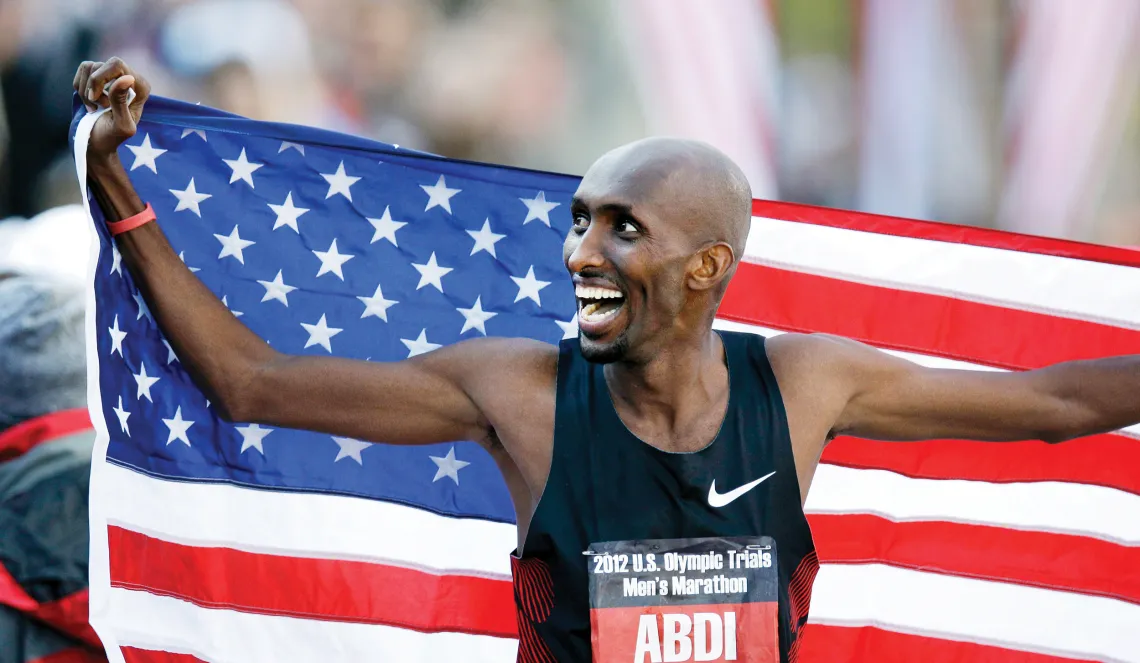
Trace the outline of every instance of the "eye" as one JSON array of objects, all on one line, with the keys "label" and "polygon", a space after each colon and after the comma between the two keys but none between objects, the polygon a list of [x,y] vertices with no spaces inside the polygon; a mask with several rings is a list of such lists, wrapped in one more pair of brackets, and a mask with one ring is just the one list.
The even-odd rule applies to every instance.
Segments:
[{"label": "eye", "polygon": [[580,232],[586,230],[590,223],[589,217],[581,213],[579,213],[574,215],[572,223],[573,229]]},{"label": "eye", "polygon": [[630,219],[623,219],[618,222],[616,229],[619,234],[627,235],[628,234],[636,234],[641,232],[640,226],[634,221]]}]

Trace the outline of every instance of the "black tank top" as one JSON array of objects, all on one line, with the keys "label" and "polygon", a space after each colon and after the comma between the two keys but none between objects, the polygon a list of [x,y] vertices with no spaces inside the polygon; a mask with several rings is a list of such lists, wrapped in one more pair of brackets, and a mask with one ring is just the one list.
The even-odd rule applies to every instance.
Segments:
[{"label": "black tank top", "polygon": [[[530,524],[522,557],[512,557],[520,640],[519,663],[582,662],[592,660],[587,549],[593,541],[706,537],[770,536],[775,540],[777,553],[779,643],[781,662],[795,662],[798,634],[806,621],[811,588],[818,566],[813,541],[802,507],[783,400],[765,351],[763,336],[721,331],[729,371],[730,399],[722,426],[712,444],[694,453],[668,453],[642,442],[625,427],[613,406],[601,365],[589,363],[581,355],[577,339],[561,341],[558,369],[555,429],[552,462],[546,487]],[[726,506],[714,508],[707,502],[714,478],[721,494],[771,473],[775,474]]]}]

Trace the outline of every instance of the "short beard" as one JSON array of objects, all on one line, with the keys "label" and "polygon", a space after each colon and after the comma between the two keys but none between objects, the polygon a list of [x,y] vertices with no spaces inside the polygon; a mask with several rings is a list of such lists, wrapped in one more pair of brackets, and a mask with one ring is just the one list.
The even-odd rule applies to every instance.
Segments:
[{"label": "short beard", "polygon": [[601,344],[589,339],[579,332],[579,340],[580,350],[584,359],[590,363],[601,364],[607,364],[616,362],[625,358],[629,349],[629,338],[623,331],[613,343]]}]

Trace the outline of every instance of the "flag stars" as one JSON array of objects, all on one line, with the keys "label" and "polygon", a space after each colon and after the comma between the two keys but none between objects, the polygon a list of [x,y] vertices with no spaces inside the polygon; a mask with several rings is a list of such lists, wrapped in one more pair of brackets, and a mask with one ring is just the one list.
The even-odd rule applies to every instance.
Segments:
[{"label": "flag stars", "polygon": [[187,187],[185,190],[170,189],[169,192],[177,197],[178,201],[174,211],[190,210],[201,219],[200,203],[212,197],[212,194],[201,193],[196,190],[194,178],[191,178]]},{"label": "flag stars", "polygon": [[173,441],[177,440],[185,443],[188,447],[191,446],[187,435],[188,429],[196,422],[183,419],[181,412],[181,407],[179,406],[176,411],[174,418],[170,419],[162,419],[163,423],[169,428],[169,434],[165,445],[170,445]]},{"label": "flag stars", "polygon": [[296,287],[287,285],[283,281],[283,277],[282,270],[279,270],[274,280],[270,281],[259,280],[258,283],[263,286],[266,290],[261,302],[265,302],[271,300],[275,300],[279,301],[286,306],[288,306],[287,294],[298,289]]},{"label": "flag stars", "polygon": [[233,309],[229,306],[227,298],[229,296],[224,295],[221,300],[222,304],[227,307],[230,311],[235,317],[241,317],[244,313]]},{"label": "flag stars", "polygon": [[537,280],[534,273],[534,267],[531,266],[526,276],[521,278],[512,276],[510,277],[515,283],[518,286],[519,290],[514,302],[517,302],[525,298],[529,298],[541,307],[540,291],[551,284],[545,281]]},{"label": "flag stars", "polygon": [[152,386],[159,381],[160,378],[148,375],[145,368],[145,362],[140,362],[140,372],[137,374],[133,374],[137,387],[137,393],[136,398],[140,400],[144,397],[149,401],[153,403],[153,399],[150,391]]},{"label": "flag stars", "polygon": [[175,361],[179,361],[178,358],[168,340],[162,339],[162,343],[167,350],[168,355],[167,357],[166,364],[169,365]]},{"label": "flag stars", "polygon": [[417,338],[413,340],[405,339],[400,339],[403,344],[407,347],[409,351],[408,358],[427,353],[439,348],[442,345],[429,342],[426,336],[426,329],[423,329]]},{"label": "flag stars", "polygon": [[579,332],[577,314],[570,320],[565,322],[559,320],[555,320],[556,324],[560,327],[563,333],[562,339],[569,339],[576,338]]},{"label": "flag stars", "polygon": [[331,353],[331,338],[343,331],[343,329],[330,327],[327,325],[326,315],[322,314],[320,320],[315,324],[300,323],[303,328],[308,332],[309,336],[304,348],[308,348],[314,345],[320,345]]},{"label": "flag stars", "polygon": [[388,321],[387,313],[387,309],[399,302],[392,300],[387,300],[383,295],[380,284],[378,284],[374,294],[370,297],[357,297],[361,302],[365,304],[365,309],[361,316],[362,319],[371,316],[381,319],[386,322]]},{"label": "flag stars", "polygon": [[250,425],[235,427],[242,437],[242,445],[239,453],[243,453],[247,450],[251,448],[255,449],[264,456],[263,441],[266,436],[274,431],[274,429],[261,427],[260,425],[255,423]]},{"label": "flag stars", "polygon": [[156,159],[169,150],[154,148],[150,138],[149,133],[145,135],[141,144],[137,146],[125,145],[134,155],[134,160],[130,169],[132,171],[144,166],[151,170],[153,173],[157,174]]},{"label": "flag stars", "polygon": [[467,309],[461,308],[456,309],[465,317],[465,322],[460,332],[461,335],[471,329],[475,329],[485,336],[487,335],[485,324],[488,320],[497,315],[497,312],[487,312],[482,309],[481,304],[481,297],[477,297],[476,301],[472,307]]},{"label": "flag stars", "polygon": [[[186,260],[185,258],[184,251],[179,253],[179,257],[183,264],[186,264]],[[193,267],[187,266],[187,267],[191,273],[195,273],[201,270],[199,268]]]},{"label": "flag stars", "polygon": [[458,471],[471,464],[470,462],[458,460],[455,456],[455,449],[453,445],[445,457],[428,456],[437,465],[437,470],[433,479],[433,483],[446,477],[452,479],[456,485],[459,485],[459,480]]},{"label": "flag stars", "polygon": [[117,273],[122,277],[121,264],[121,255],[116,246],[112,241],[111,247],[112,249],[112,266],[109,274]]},{"label": "flag stars", "polygon": [[118,405],[113,409],[120,424],[121,431],[130,437],[128,419],[131,413],[127,411],[123,408],[123,400],[121,394],[118,399]]},{"label": "flag stars", "polygon": [[370,243],[374,243],[382,239],[386,239],[394,246],[398,246],[396,235],[396,231],[407,225],[407,223],[393,220],[390,213],[390,208],[386,206],[382,217],[378,219],[370,218],[367,219],[374,228],[374,234]]},{"label": "flag stars", "polygon": [[145,300],[140,292],[134,292],[132,295],[138,309],[136,320],[141,319],[144,315],[149,319],[153,320],[153,317],[147,305]]},{"label": "flag stars", "polygon": [[299,234],[299,229],[297,223],[299,217],[310,210],[307,208],[296,207],[292,199],[292,194],[290,191],[282,205],[268,204],[272,211],[276,214],[276,218],[273,230],[286,226],[290,227]]},{"label": "flag stars", "polygon": [[536,220],[542,221],[547,227],[552,225],[548,214],[562,203],[547,202],[544,191],[539,191],[537,195],[532,199],[520,198],[519,200],[527,206],[528,212],[523,224],[525,225],[531,221]]},{"label": "flag stars", "polygon": [[115,315],[113,322],[113,326],[108,329],[111,336],[112,347],[111,348],[110,355],[118,352],[121,357],[123,356],[122,348],[122,344],[128,333],[119,329],[118,315]]},{"label": "flag stars", "polygon": [[299,143],[292,142],[286,141],[282,141],[281,145],[279,149],[278,154],[283,152],[288,149],[294,149],[298,152],[303,156],[305,155],[305,146]]},{"label": "flag stars", "polygon": [[245,148],[242,149],[238,159],[234,160],[225,159],[223,160],[232,171],[229,183],[232,184],[240,180],[246,182],[251,188],[255,188],[252,176],[255,171],[263,167],[265,165],[260,163],[255,163],[248,161]]},{"label": "flag stars", "polygon": [[441,280],[443,276],[454,270],[453,268],[445,267],[439,265],[436,260],[436,255],[434,251],[430,256],[428,262],[422,265],[413,263],[412,265],[420,274],[420,279],[416,289],[418,290],[428,285],[432,285],[442,293],[443,289]]},{"label": "flag stars", "polygon": [[184,128],[181,134],[180,139],[184,139],[188,136],[192,135],[196,135],[201,138],[202,141],[207,141],[207,137],[205,131],[201,129],[189,128]]},{"label": "flag stars", "polygon": [[243,250],[255,244],[255,242],[240,238],[238,226],[235,225],[229,236],[217,234],[213,235],[222,244],[222,248],[218,256],[219,260],[225,257],[235,257],[240,263],[244,265],[244,261]]},{"label": "flag stars", "polygon": [[316,277],[329,273],[335,274],[342,282],[344,278],[342,267],[346,262],[354,257],[353,255],[339,253],[337,246],[337,240],[333,238],[329,250],[324,252],[318,251],[312,251],[322,263]]},{"label": "flag stars", "polygon": [[429,199],[425,208],[425,212],[435,207],[441,207],[451,214],[452,212],[450,201],[452,197],[461,192],[461,189],[454,189],[446,187],[445,176],[441,175],[435,185],[420,185],[423,190],[429,195]]},{"label": "flag stars", "polygon": [[498,234],[491,231],[489,219],[486,219],[482,227],[479,231],[465,231],[476,241],[471,250],[470,255],[474,255],[480,251],[485,251],[497,259],[495,244],[507,236],[504,234]]},{"label": "flag stars", "polygon": [[351,194],[350,187],[361,179],[360,177],[355,177],[347,175],[344,166],[344,162],[341,161],[336,172],[332,174],[320,174],[329,183],[329,189],[326,196],[326,199],[338,194],[342,195],[351,202],[352,198]]},{"label": "flag stars", "polygon": [[334,463],[346,458],[350,458],[356,461],[359,465],[363,465],[361,452],[372,446],[372,443],[362,441],[350,438],[332,436],[339,448],[338,454],[334,460]]}]

